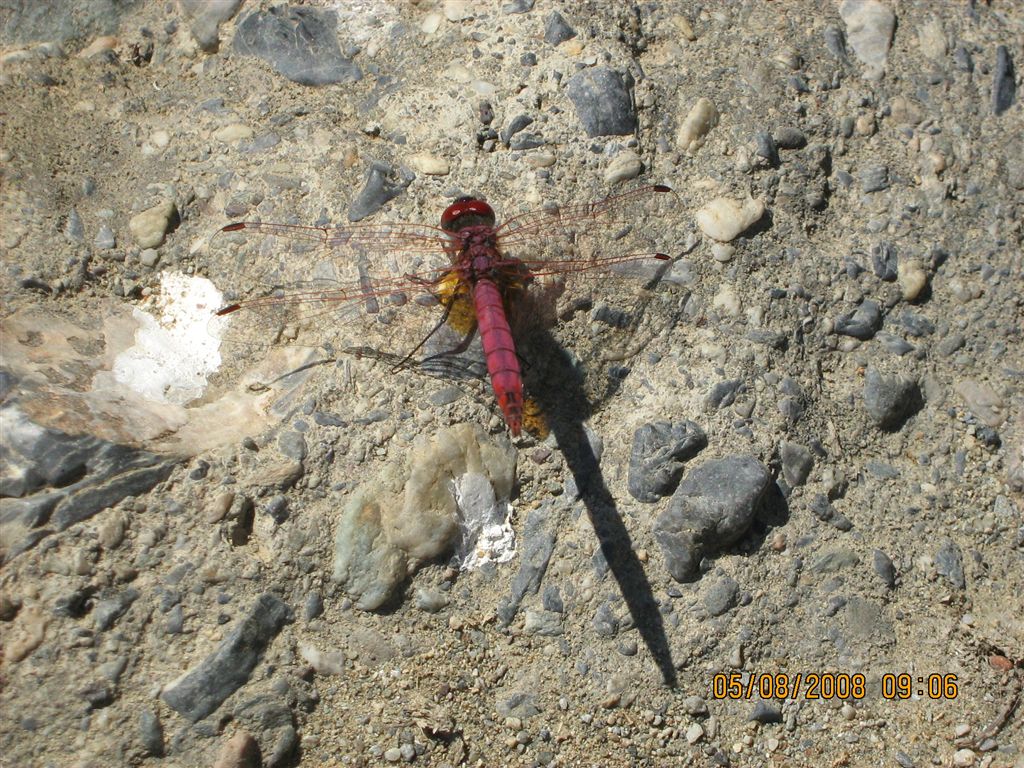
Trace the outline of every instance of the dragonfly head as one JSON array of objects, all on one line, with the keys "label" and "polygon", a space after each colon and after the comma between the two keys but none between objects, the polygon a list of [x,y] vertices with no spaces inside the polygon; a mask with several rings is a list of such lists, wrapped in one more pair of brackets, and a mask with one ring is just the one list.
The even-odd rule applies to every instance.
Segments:
[{"label": "dragonfly head", "polygon": [[468,196],[458,197],[451,205],[446,208],[441,217],[441,228],[449,232],[456,232],[466,227],[482,225],[491,226],[495,225],[495,215],[493,210],[484,200]]}]

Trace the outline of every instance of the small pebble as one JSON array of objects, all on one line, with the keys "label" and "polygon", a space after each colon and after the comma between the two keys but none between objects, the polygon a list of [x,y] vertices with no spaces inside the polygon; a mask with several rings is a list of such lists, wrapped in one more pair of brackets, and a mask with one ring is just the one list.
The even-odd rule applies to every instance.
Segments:
[{"label": "small pebble", "polygon": [[619,154],[612,160],[605,172],[604,177],[605,182],[611,185],[617,184],[637,177],[643,168],[642,162],[637,154],[631,151],[627,151]]},{"label": "small pebble", "polygon": [[740,202],[723,197],[712,200],[697,212],[696,217],[697,224],[705,234],[721,242],[730,242],[762,218],[765,210],[764,203],[756,199],[750,199]]},{"label": "small pebble", "polygon": [[718,123],[719,113],[714,103],[709,99],[701,96],[690,110],[679,129],[677,136],[677,145],[684,151],[692,153],[703,146],[707,134]]}]

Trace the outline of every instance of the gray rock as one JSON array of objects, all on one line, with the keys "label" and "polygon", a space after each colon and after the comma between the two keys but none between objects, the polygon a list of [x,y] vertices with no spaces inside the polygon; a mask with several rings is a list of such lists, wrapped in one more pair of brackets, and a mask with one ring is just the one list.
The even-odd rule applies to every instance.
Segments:
[{"label": "gray rock", "polygon": [[414,600],[416,605],[419,609],[429,613],[436,613],[442,610],[448,605],[449,601],[447,595],[438,589],[419,588],[415,591]]},{"label": "gray rock", "polygon": [[705,409],[710,411],[727,407],[731,405],[735,400],[737,395],[746,390],[741,378],[721,381],[712,386],[704,400],[704,405]]},{"label": "gray rock", "polygon": [[888,589],[894,589],[896,584],[896,571],[893,563],[889,556],[880,550],[877,549],[873,551],[873,566],[876,573],[882,580]]},{"label": "gray rock", "polygon": [[94,246],[99,250],[108,250],[114,248],[116,241],[113,231],[108,224],[104,223],[99,226],[96,236],[94,240]]},{"label": "gray rock", "polygon": [[610,603],[606,601],[599,606],[592,621],[592,626],[598,635],[604,637],[612,637],[618,633],[620,623]]},{"label": "gray rock", "polygon": [[139,715],[139,737],[145,754],[156,757],[162,756],[164,752],[164,739],[163,728],[157,713],[148,708],[142,710]]},{"label": "gray rock", "polygon": [[814,564],[811,569],[814,573],[832,573],[858,564],[861,561],[855,552],[845,547],[835,547],[824,552],[821,556]]},{"label": "gray rock", "polygon": [[676,422],[659,421],[642,425],[634,433],[628,473],[628,490],[633,497],[642,502],[654,502],[674,491],[682,475],[684,463],[698,454],[707,444],[706,434],[698,424],[692,421]]},{"label": "gray rock", "polygon": [[180,604],[174,606],[168,611],[166,619],[164,623],[164,630],[165,634],[172,635],[182,634],[184,627],[184,615],[182,606]]},{"label": "gray rock", "polygon": [[780,148],[790,150],[799,149],[807,145],[807,140],[805,134],[797,128],[792,126],[784,126],[779,128],[774,132],[773,137],[775,144]]},{"label": "gray rock", "polygon": [[541,708],[537,706],[535,695],[524,691],[513,692],[507,699],[499,701],[496,707],[498,713],[503,717],[517,717],[521,719],[526,719],[541,713]]},{"label": "gray rock", "polygon": [[302,433],[291,429],[285,429],[280,435],[278,439],[278,448],[283,455],[298,461],[302,461],[307,455],[307,447],[305,439]]},{"label": "gray rock", "polygon": [[507,15],[528,13],[532,10],[535,4],[535,0],[506,0],[501,7],[502,13]]},{"label": "gray rock", "polygon": [[725,576],[712,583],[705,593],[703,599],[705,607],[711,616],[718,616],[723,614],[735,607],[739,591],[738,583],[731,576]]},{"label": "gray rock", "polygon": [[826,48],[834,58],[841,62],[845,62],[847,58],[845,35],[841,29],[833,25],[829,25],[824,30],[823,35]]},{"label": "gray rock", "polygon": [[862,169],[859,175],[863,193],[872,193],[884,190],[890,186],[888,165],[880,164],[873,164]]},{"label": "gray rock", "polygon": [[323,598],[319,592],[313,591],[307,595],[303,605],[303,616],[306,621],[313,620],[323,614],[324,608]]},{"label": "gray rock", "polygon": [[871,247],[871,257],[874,274],[883,281],[892,282],[896,281],[898,274],[898,255],[895,246],[888,242],[883,241]]},{"label": "gray rock", "polygon": [[337,39],[337,16],[335,12],[306,7],[281,5],[249,14],[237,25],[232,47],[239,55],[252,55],[265,60],[279,73],[299,84],[313,86],[361,80],[362,76],[360,69],[342,55]]},{"label": "gray rock", "polygon": [[627,135],[634,133],[637,125],[636,114],[629,87],[618,72],[606,67],[596,67],[583,70],[572,77],[567,84],[567,93],[588,136]]},{"label": "gray rock", "polygon": [[242,0],[181,0],[181,6],[191,20],[190,31],[193,38],[203,51],[209,53],[215,53],[219,47],[219,28],[222,23],[232,18],[242,4]]},{"label": "gray rock", "polygon": [[524,114],[519,114],[511,120],[511,122],[501,131],[500,136],[502,143],[508,146],[512,137],[523,130],[528,126],[534,122],[532,118]]},{"label": "gray rock", "polygon": [[933,334],[935,330],[935,326],[933,322],[926,317],[918,313],[906,309],[900,316],[899,320],[900,324],[911,337],[923,337]]},{"label": "gray rock", "polygon": [[776,705],[768,703],[767,701],[761,700],[756,703],[752,712],[748,720],[755,721],[763,724],[780,723],[783,719],[781,709]]},{"label": "gray rock", "polygon": [[246,683],[266,648],[285,624],[293,619],[289,606],[272,594],[264,593],[255,602],[249,612],[221,642],[216,649],[193,669],[164,687],[161,697],[166,704],[191,722],[197,722],[217,710],[228,697]]},{"label": "gray rock", "polygon": [[999,45],[996,52],[996,62],[993,71],[992,97],[991,101],[993,113],[999,116],[1013,104],[1015,97],[1015,76],[1013,60],[1006,45]]},{"label": "gray rock", "polygon": [[887,430],[898,429],[911,416],[923,406],[922,396],[917,381],[904,375],[885,376],[874,367],[870,365],[866,372],[863,393],[865,409],[873,423],[880,428]]},{"label": "gray rock", "polygon": [[559,589],[557,585],[548,585],[544,590],[542,598],[543,606],[547,611],[552,611],[558,613],[563,613],[565,609],[563,600]]},{"label": "gray rock", "polygon": [[778,167],[780,160],[776,144],[774,139],[771,134],[766,131],[760,131],[755,134],[755,153],[760,157],[771,167]]},{"label": "gray rock", "polygon": [[552,504],[548,504],[531,510],[524,527],[519,568],[512,582],[511,595],[500,604],[498,610],[499,619],[503,625],[508,625],[514,617],[523,598],[528,594],[537,594],[555,545],[555,524]]},{"label": "gray rock", "polygon": [[101,510],[115,506],[127,496],[144,494],[170,475],[176,463],[151,453],[120,445],[88,435],[72,435],[38,426],[10,402],[3,406],[0,421],[3,425],[3,436],[0,440],[0,492],[5,497],[0,522],[0,561],[7,562],[29,549],[55,530],[60,531],[91,517]]},{"label": "gray rock", "polygon": [[[298,737],[295,728],[295,717],[287,703],[272,696],[259,695],[243,702],[234,708],[231,716],[248,730],[259,734],[259,742],[262,746],[262,768],[278,768],[289,765],[298,745]],[[287,693],[289,688],[285,685],[277,689],[283,693]],[[275,681],[278,685],[284,681]]]},{"label": "gray rock", "polygon": [[80,243],[84,242],[84,225],[76,209],[71,209],[66,222],[64,230],[64,235],[67,240],[72,243]]},{"label": "gray rock", "polygon": [[879,302],[865,298],[855,311],[836,319],[834,325],[836,333],[864,340],[871,339],[881,326],[882,315]]},{"label": "gray rock", "polygon": [[779,452],[784,478],[790,486],[797,487],[805,483],[813,467],[813,458],[809,449],[801,444],[784,441],[780,444]]},{"label": "gray rock", "polygon": [[667,509],[659,517],[654,526],[654,537],[662,548],[669,572],[676,581],[692,581],[698,577],[700,561],[706,555],[733,544],[746,533],[772,480],[768,469],[753,457],[738,455],[707,462],[689,471],[673,496]]},{"label": "gray rock", "polygon": [[813,498],[809,505],[810,511],[820,520],[829,524],[841,531],[848,531],[852,529],[853,525],[851,521],[844,515],[833,507],[828,498],[825,494],[817,493]]},{"label": "gray rock", "polygon": [[881,78],[884,72],[888,53],[896,21],[895,15],[889,7],[878,0],[843,0],[839,6],[839,12],[846,29],[847,40],[855,55],[865,66],[865,77],[873,80]]},{"label": "gray rock", "polygon": [[131,587],[115,594],[105,597],[97,603],[93,611],[93,617],[97,630],[102,632],[110,629],[119,618],[125,614],[132,604],[139,596],[139,591]]},{"label": "gray rock", "polygon": [[552,11],[545,20],[544,37],[545,42],[551,45],[557,45],[576,36],[575,31],[558,11]]},{"label": "gray rock", "polygon": [[955,588],[961,590],[965,589],[966,583],[961,550],[950,538],[944,538],[934,557],[936,571],[948,581]]},{"label": "gray rock", "polygon": [[533,634],[543,636],[556,636],[560,635],[564,632],[561,621],[561,614],[548,611],[532,611],[528,610],[525,612],[524,631],[527,634]]},{"label": "gray rock", "polygon": [[380,161],[372,161],[365,176],[363,187],[350,205],[347,217],[352,223],[367,217],[379,210],[384,204],[401,194],[416,177],[413,173],[404,168],[396,170],[388,164]]}]

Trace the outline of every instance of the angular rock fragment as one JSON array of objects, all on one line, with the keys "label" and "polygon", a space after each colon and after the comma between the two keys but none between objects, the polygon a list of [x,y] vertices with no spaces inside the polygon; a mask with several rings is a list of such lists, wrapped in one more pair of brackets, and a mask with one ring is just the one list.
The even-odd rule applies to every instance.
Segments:
[{"label": "angular rock fragment", "polygon": [[569,80],[566,91],[586,132],[589,137],[632,134],[636,130],[637,119],[631,93],[626,83],[618,72],[606,67],[597,67],[580,71]]},{"label": "angular rock fragment", "polygon": [[771,477],[767,467],[752,456],[737,455],[706,462],[688,472],[673,496],[667,510],[659,516],[654,526],[654,536],[662,549],[669,572],[676,581],[692,581],[698,577],[701,559],[734,543],[744,535],[750,526],[771,483]]},{"label": "angular rock fragment", "polygon": [[684,462],[692,458],[707,445],[707,438],[702,428],[694,421],[676,422],[659,421],[643,425],[635,431],[629,466],[628,489],[631,495],[639,501],[654,502],[674,491],[682,475]]},{"label": "angular rock fragment", "polygon": [[288,605],[272,594],[266,593],[258,598],[247,615],[199,665],[164,687],[161,697],[167,705],[192,722],[197,722],[215,711],[232,694],[247,682],[266,648],[286,623],[292,619],[292,612]]},{"label": "angular rock fragment", "polygon": [[297,6],[278,5],[264,11],[252,12],[237,25],[233,45],[234,51],[240,54],[256,56],[265,60],[278,72],[294,82],[312,86],[361,80],[362,76],[359,67],[342,55],[337,38],[337,14],[333,11]]}]

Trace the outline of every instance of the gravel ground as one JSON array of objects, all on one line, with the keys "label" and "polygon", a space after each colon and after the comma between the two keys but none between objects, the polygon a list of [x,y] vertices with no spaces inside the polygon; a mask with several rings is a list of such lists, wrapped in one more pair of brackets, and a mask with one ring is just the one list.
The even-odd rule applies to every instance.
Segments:
[{"label": "gravel ground", "polygon": [[[157,3],[87,0],[59,5],[8,3],[0,10],[0,230],[2,307],[0,501],[0,764],[7,766],[788,766],[1024,766],[1024,298],[1024,138],[1018,69],[1024,58],[1024,4],[1007,0],[573,3],[538,0],[311,2],[303,7],[204,0]],[[637,204],[616,208],[624,240],[594,216],[578,235],[614,249],[637,237],[670,257],[654,282],[605,275],[575,281],[555,304],[559,321],[520,339],[528,395],[541,413],[522,437],[510,436],[487,383],[456,372],[394,367],[419,339],[400,323],[380,333],[372,353],[309,357],[303,344],[240,347],[206,392],[199,378],[172,385],[202,396],[182,407],[127,388],[116,362],[177,279],[205,276],[221,289],[280,255],[305,279],[304,250],[293,241],[214,235],[229,221],[432,225],[456,195],[484,194],[502,219],[550,204],[578,204],[628,192]],[[158,355],[151,375],[175,366]]]}]

